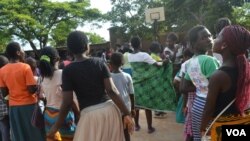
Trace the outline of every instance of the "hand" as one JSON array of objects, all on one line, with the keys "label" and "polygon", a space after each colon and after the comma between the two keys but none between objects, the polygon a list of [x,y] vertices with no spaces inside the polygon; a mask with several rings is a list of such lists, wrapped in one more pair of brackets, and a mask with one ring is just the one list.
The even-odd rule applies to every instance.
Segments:
[{"label": "hand", "polygon": [[124,128],[128,127],[127,128],[129,133],[132,134],[134,130],[134,123],[131,116],[127,115],[122,118],[124,118],[124,122],[123,125],[124,123]]},{"label": "hand", "polygon": [[201,137],[204,136],[205,132],[206,131],[201,131]]},{"label": "hand", "polygon": [[187,115],[188,107],[184,107],[183,109],[183,113],[186,117]]},{"label": "hand", "polygon": [[163,64],[168,64],[170,61],[171,63],[170,58],[165,58],[167,59],[162,60]]},{"label": "hand", "polygon": [[131,111],[131,117],[135,117],[136,113],[136,111],[137,110],[133,109]]}]

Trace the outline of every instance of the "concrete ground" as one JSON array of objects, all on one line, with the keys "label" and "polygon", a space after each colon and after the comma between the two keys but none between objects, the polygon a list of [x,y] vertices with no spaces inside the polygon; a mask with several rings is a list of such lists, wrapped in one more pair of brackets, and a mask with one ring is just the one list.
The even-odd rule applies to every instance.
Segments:
[{"label": "concrete ground", "polygon": [[157,128],[156,129],[156,131],[154,133],[150,134],[147,133],[147,125],[146,121],[145,114],[144,110],[140,110],[140,117],[139,122],[141,127],[140,131],[135,131],[131,136],[131,141],[184,141],[183,133],[184,127],[184,125],[182,124],[176,123],[175,118],[175,113],[173,112],[168,112],[166,117],[164,118],[153,118],[153,127]]}]

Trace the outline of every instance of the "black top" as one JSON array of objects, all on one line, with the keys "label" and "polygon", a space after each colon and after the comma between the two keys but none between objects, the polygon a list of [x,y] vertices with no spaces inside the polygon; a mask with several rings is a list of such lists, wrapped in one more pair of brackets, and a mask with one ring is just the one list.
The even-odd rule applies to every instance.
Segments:
[{"label": "black top", "polygon": [[[236,96],[237,84],[238,71],[237,68],[227,67],[222,67],[218,70],[224,71],[231,79],[231,87],[225,92],[219,93],[218,96],[216,103],[215,114],[214,112],[214,117],[218,115],[235,97]],[[223,115],[236,114],[238,113],[234,102],[223,114]]]},{"label": "black top", "polygon": [[62,87],[63,91],[73,91],[75,92],[79,102],[80,110],[89,106],[98,104],[104,102],[109,99],[105,91],[104,83],[104,79],[110,77],[110,73],[108,68],[107,66],[101,59],[97,58],[92,58],[79,62],[73,62],[64,68],[62,76]]}]

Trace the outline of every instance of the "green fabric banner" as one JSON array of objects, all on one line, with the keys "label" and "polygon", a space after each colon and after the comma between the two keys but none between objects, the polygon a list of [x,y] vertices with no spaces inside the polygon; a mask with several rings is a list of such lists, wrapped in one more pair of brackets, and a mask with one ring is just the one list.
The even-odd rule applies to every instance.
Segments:
[{"label": "green fabric banner", "polygon": [[173,68],[172,64],[169,64],[159,67],[142,62],[132,62],[131,64],[133,71],[133,77],[132,75],[135,92],[135,106],[139,108],[143,108],[148,109],[162,111],[175,111],[176,109],[176,96],[174,88],[172,82],[172,74]]}]

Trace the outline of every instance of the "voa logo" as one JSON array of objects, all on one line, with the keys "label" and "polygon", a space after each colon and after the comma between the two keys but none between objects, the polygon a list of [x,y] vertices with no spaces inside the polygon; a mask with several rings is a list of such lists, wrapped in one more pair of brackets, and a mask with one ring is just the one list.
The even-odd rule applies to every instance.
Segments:
[{"label": "voa logo", "polygon": [[244,129],[239,129],[241,130],[237,129],[226,129],[227,135],[228,136],[232,136],[230,135],[235,136],[246,136],[246,133]]}]

